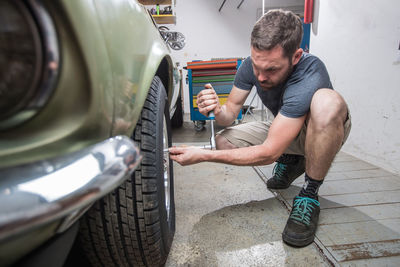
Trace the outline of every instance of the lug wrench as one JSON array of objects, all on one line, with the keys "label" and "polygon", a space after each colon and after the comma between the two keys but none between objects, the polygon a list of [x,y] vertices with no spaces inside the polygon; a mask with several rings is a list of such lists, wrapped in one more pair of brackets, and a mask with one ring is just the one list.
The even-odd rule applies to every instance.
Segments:
[{"label": "lug wrench", "polygon": [[[197,148],[207,149],[214,150],[216,149],[215,137],[214,126],[215,116],[213,111],[209,112],[208,116],[210,119],[211,126],[211,130],[210,145],[194,146]],[[164,149],[164,153],[169,153],[169,148],[165,148],[167,149]]]},{"label": "lug wrench", "polygon": [[210,111],[208,117],[210,118],[211,128],[211,136],[210,140],[211,148],[209,149],[214,150],[216,149],[215,137],[214,128],[214,126],[215,116],[214,111]]}]

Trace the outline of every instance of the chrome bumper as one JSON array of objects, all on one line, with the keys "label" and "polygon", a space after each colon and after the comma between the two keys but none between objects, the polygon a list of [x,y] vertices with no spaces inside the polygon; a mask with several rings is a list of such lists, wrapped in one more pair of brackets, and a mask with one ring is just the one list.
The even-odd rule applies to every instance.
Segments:
[{"label": "chrome bumper", "polygon": [[[79,212],[86,208],[96,200],[102,197],[120,185],[136,168],[140,161],[139,152],[132,140],[124,136],[116,136],[78,152],[52,159],[0,170],[0,241],[13,235],[46,223],[70,216],[76,222]],[[65,222],[58,229],[59,233],[66,226]]]}]

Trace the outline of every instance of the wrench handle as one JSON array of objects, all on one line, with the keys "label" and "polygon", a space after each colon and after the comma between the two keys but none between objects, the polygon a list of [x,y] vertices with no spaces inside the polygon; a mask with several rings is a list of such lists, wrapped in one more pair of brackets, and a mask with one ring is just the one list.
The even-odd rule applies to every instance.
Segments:
[{"label": "wrench handle", "polygon": [[209,118],[211,123],[211,137],[210,139],[211,149],[216,149],[215,136],[214,128],[214,124],[215,116],[214,111],[210,111],[208,115]]}]

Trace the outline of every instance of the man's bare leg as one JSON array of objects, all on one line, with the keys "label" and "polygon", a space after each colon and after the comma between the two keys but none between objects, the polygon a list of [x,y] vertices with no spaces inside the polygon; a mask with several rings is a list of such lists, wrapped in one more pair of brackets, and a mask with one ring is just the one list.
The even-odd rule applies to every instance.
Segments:
[{"label": "man's bare leg", "polygon": [[307,128],[305,146],[306,166],[305,183],[298,196],[294,197],[293,207],[283,233],[282,237],[285,242],[294,246],[305,246],[313,242],[315,234],[318,224],[318,220],[320,211],[318,199],[318,189],[327,173],[336,154],[339,150],[342,144],[344,136],[344,124],[347,114],[347,106],[342,97],[336,92],[330,89],[320,89],[314,95],[311,102]]},{"label": "man's bare leg", "polygon": [[347,115],[347,106],[344,100],[336,91],[329,89],[320,89],[313,96],[311,104],[305,144],[306,166],[306,173],[315,180],[323,180],[327,173],[337,153],[340,149],[344,138],[344,125]]}]

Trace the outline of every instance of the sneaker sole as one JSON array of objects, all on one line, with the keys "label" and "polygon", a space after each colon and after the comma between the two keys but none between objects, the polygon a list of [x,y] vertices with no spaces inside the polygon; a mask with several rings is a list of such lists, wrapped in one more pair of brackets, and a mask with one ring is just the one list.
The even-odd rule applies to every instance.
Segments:
[{"label": "sneaker sole", "polygon": [[286,189],[290,187],[290,185],[284,186],[268,186],[268,185],[267,183],[267,188],[270,189]]},{"label": "sneaker sole", "polygon": [[[290,184],[286,185],[278,186],[274,186],[268,185],[268,180],[267,182],[267,188],[270,189],[285,189],[289,188],[292,183],[303,174],[305,173],[303,172],[299,174],[298,173],[297,177],[292,180]],[[272,179],[274,178],[270,178],[269,180]]]},{"label": "sneaker sole", "polygon": [[314,236],[304,239],[294,239],[286,235],[284,234],[286,233],[282,233],[282,237],[283,241],[289,245],[296,247],[304,247],[314,242]]}]

